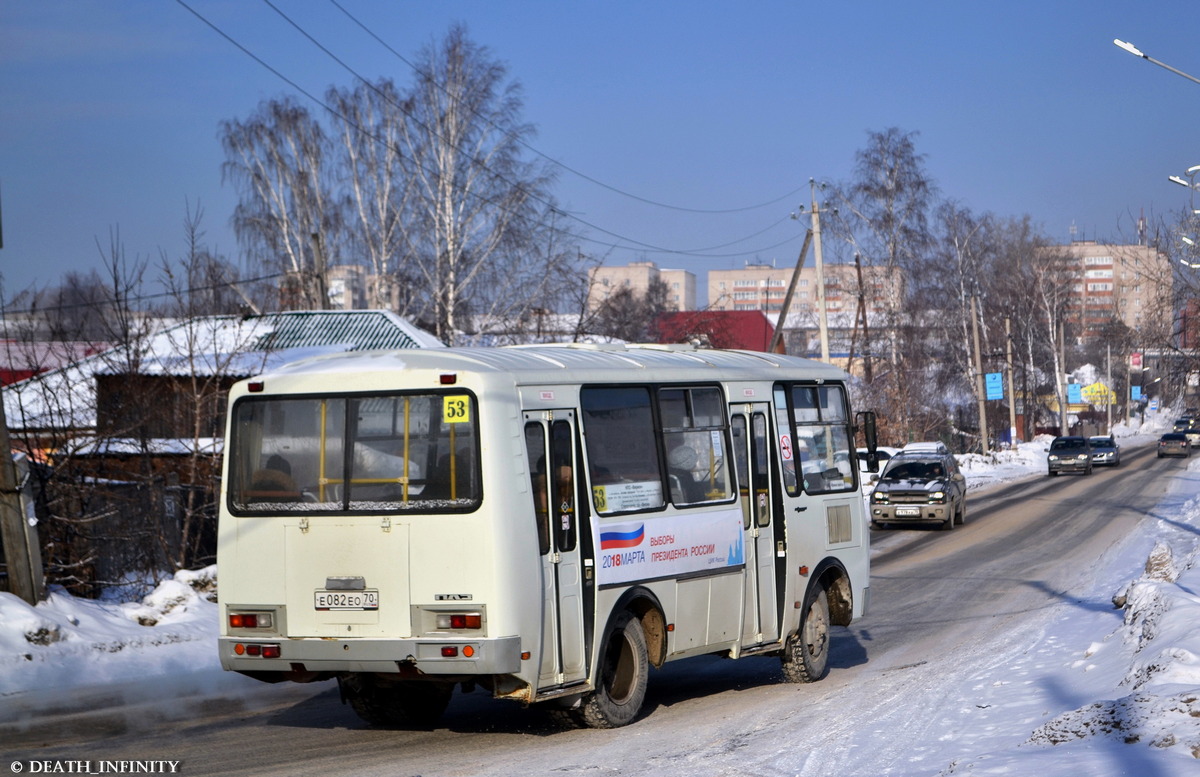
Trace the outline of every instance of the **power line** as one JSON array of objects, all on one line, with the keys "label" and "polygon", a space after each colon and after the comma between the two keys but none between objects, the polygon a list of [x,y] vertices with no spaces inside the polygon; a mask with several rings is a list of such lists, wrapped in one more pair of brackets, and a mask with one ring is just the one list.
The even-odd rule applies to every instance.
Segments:
[{"label": "power line", "polygon": [[[629,237],[584,220],[577,215],[561,209],[551,202],[533,192],[526,191],[530,198],[549,209],[586,227],[619,240],[615,245],[563,230],[566,234],[580,241],[616,248],[628,248],[678,256],[691,256],[697,258],[732,258],[768,251],[796,240],[797,235],[774,245],[730,254],[707,254],[703,252],[733,245],[749,238],[743,237],[736,241],[713,247],[683,250],[663,247]],[[308,99],[362,134],[386,146],[387,142],[329,105],[264,60],[182,0],[175,0],[178,4],[251,59]],[[378,88],[336,57],[271,3],[266,3],[319,48],[327,53],[365,85],[379,94]],[[520,189],[524,189],[490,168],[484,161],[472,155],[475,162],[498,178]],[[415,119],[403,106],[391,103],[411,118]],[[498,208],[504,208],[501,204],[483,199]],[[422,124],[425,129],[436,136],[434,130]],[[762,234],[766,229],[754,234]],[[379,95],[387,100],[386,95]]]},{"label": "power line", "polygon": [[[57,311],[59,312],[87,308],[100,308],[123,304],[131,309],[132,304],[158,299],[179,297],[180,291],[167,291],[151,294],[133,296],[122,299],[108,299],[53,305],[38,306],[21,309],[0,309],[4,316],[15,315],[30,315],[41,312]],[[192,295],[198,292],[213,291],[226,288],[235,290],[236,285],[268,281],[287,276],[289,272],[278,272],[250,278],[230,280],[204,286],[190,287],[184,293]]]},{"label": "power line", "polygon": [[[653,245],[627,237],[587,222],[575,215],[555,208],[558,212],[573,220],[618,239],[636,244],[637,248],[663,253],[722,259],[722,255],[710,255],[706,253],[734,245],[762,234],[786,220],[786,217],[750,235],[720,245],[689,249],[671,249]],[[397,104],[361,74],[343,60],[269,0],[261,0],[272,10],[322,52],[381,98],[411,118],[415,119],[405,106]],[[430,74],[421,69],[402,56],[338,4],[335,0],[330,1],[382,45],[404,62],[419,75],[429,80],[452,101],[457,99],[447,90]],[[552,163],[558,163],[526,143],[515,135],[498,126],[486,117],[472,111],[476,118],[489,124],[493,129]],[[632,195],[626,195],[645,202],[677,210],[708,214],[736,212],[753,209],[747,208],[725,211],[704,211],[664,205]],[[352,126],[380,142],[386,142],[365,131],[356,124],[343,117]],[[550,207],[554,205],[534,196],[537,200]],[[484,162],[476,158],[477,163],[490,170]],[[568,233],[577,239],[588,240],[582,236]],[[321,103],[329,112],[342,116]],[[430,127],[422,125],[428,131],[434,134]],[[793,192],[778,199],[790,197]],[[783,242],[793,242],[794,237]],[[762,250],[769,250],[777,246],[772,246]],[[732,256],[745,255],[740,253]]]},{"label": "power line", "polygon": [[[798,188],[772,200],[755,205],[726,209],[701,209],[672,205],[636,195],[604,182],[567,165],[561,161],[542,152],[518,137],[510,136],[519,144],[552,164],[604,189],[636,201],[666,209],[699,214],[730,214],[760,209],[790,199],[802,191],[803,187]],[[366,33],[416,73],[437,83],[431,76],[396,50],[346,9],[336,0],[328,1]],[[278,13],[299,29],[297,25],[276,9]],[[493,124],[492,126],[500,132],[505,131]],[[478,119],[489,121],[485,118],[476,114]],[[447,96],[454,100],[454,96],[446,92]],[[269,0],[263,0],[270,6]]]}]

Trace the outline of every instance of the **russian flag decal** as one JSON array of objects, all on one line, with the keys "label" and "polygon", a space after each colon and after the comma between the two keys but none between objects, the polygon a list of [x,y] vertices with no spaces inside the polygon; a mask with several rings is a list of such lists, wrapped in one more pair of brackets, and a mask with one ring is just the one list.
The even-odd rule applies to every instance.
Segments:
[{"label": "russian flag decal", "polygon": [[635,529],[628,531],[602,531],[600,537],[600,546],[602,550],[616,549],[634,547],[641,544],[644,538],[644,524],[639,524]]}]

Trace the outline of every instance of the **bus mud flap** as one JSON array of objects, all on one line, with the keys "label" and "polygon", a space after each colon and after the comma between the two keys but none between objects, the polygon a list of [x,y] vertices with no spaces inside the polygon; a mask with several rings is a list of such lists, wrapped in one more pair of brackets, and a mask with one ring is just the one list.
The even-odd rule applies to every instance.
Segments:
[{"label": "bus mud flap", "polygon": [[517,701],[527,705],[533,702],[534,696],[531,685],[516,678],[510,677],[494,677],[493,698]]}]

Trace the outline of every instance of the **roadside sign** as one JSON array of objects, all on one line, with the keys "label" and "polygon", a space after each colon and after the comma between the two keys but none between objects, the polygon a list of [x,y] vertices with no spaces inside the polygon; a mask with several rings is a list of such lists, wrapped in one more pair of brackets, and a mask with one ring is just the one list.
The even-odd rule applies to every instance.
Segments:
[{"label": "roadside sign", "polygon": [[1083,401],[1081,393],[1082,388],[1080,384],[1075,383],[1067,385],[1067,402],[1073,404],[1081,404]]},{"label": "roadside sign", "polygon": [[1093,405],[1108,405],[1115,404],[1117,395],[1102,382],[1096,382],[1080,389],[1083,400]]},{"label": "roadside sign", "polygon": [[999,400],[1004,398],[1003,385],[1003,377],[1002,373],[985,373],[985,395],[987,400]]}]

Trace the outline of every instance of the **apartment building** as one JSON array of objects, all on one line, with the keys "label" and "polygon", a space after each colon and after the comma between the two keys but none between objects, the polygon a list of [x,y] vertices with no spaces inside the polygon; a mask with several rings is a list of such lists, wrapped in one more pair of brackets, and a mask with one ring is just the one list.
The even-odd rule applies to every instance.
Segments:
[{"label": "apartment building", "polygon": [[1173,276],[1169,258],[1155,247],[1144,245],[1106,245],[1091,241],[1078,241],[1061,247],[1078,263],[1079,280],[1074,284],[1072,310],[1074,322],[1081,326],[1081,337],[1086,340],[1098,338],[1109,321],[1115,318],[1134,330],[1169,332],[1173,317]]},{"label": "apartment building", "polygon": [[[719,310],[758,310],[769,314],[781,311],[795,268],[759,264],[731,270],[712,270],[708,272],[708,292],[709,308]],[[858,270],[854,265],[835,264],[823,266],[826,311],[828,315],[853,314],[858,310],[859,290]],[[868,314],[885,310],[889,299],[896,300],[901,290],[898,273],[889,274],[886,268],[865,266],[861,268],[864,303]],[[789,309],[791,313],[816,312],[818,300],[816,268],[806,265],[801,270]]]},{"label": "apartment building", "polygon": [[659,280],[666,284],[668,291],[668,300],[676,310],[691,310],[696,308],[696,276],[687,270],[659,268],[652,261],[636,261],[624,266],[600,266],[589,269],[588,309],[594,311],[611,295],[621,288],[628,288],[637,296],[644,296],[652,281]]}]

